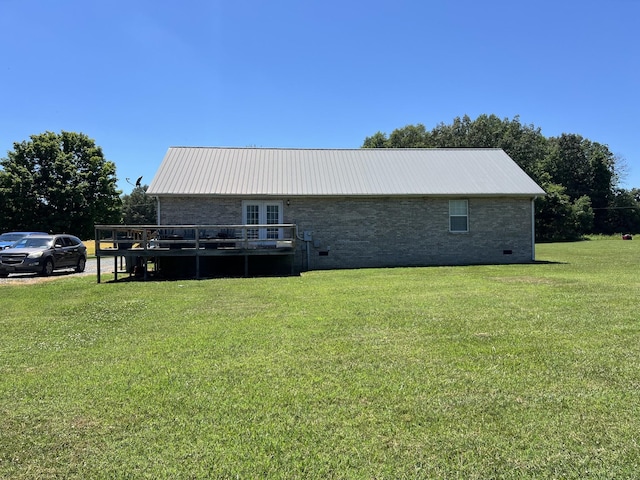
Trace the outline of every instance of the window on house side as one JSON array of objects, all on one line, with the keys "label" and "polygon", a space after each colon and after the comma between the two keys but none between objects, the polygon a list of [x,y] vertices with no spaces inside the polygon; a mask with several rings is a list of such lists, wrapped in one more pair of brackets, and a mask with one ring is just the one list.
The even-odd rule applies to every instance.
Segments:
[{"label": "window on house side", "polygon": [[468,200],[449,200],[449,230],[452,232],[468,232]]}]

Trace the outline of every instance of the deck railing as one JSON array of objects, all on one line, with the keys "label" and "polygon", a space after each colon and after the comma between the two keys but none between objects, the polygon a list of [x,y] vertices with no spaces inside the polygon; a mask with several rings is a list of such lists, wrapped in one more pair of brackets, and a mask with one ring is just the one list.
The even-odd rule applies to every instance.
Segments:
[{"label": "deck railing", "polygon": [[293,224],[239,224],[235,225],[95,225],[95,249],[98,270],[97,279],[100,284],[101,257],[114,257],[114,273],[117,281],[118,273],[131,273],[133,264],[140,266],[146,280],[150,261],[156,269],[158,259],[165,257],[193,257],[195,261],[195,277],[200,278],[200,259],[204,257],[227,256],[245,256],[245,275],[248,275],[248,260],[250,256],[285,255],[294,255],[297,236],[297,226]]},{"label": "deck railing", "polygon": [[139,254],[141,250],[150,254],[164,250],[205,249],[248,250],[282,248],[294,248],[296,240],[296,224],[291,224],[240,224],[236,225],[112,225],[95,225],[95,246],[97,255],[101,254],[112,255],[117,251],[135,250]]}]

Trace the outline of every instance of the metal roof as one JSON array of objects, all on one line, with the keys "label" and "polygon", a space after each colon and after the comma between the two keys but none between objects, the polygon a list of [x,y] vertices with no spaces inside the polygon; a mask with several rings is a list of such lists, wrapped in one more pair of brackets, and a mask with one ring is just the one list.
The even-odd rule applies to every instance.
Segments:
[{"label": "metal roof", "polygon": [[171,195],[310,196],[398,196],[421,195],[498,195],[531,196],[544,195],[544,191],[501,149],[291,149],[257,148],[181,147],[170,147],[148,189],[147,194],[160,196]]}]

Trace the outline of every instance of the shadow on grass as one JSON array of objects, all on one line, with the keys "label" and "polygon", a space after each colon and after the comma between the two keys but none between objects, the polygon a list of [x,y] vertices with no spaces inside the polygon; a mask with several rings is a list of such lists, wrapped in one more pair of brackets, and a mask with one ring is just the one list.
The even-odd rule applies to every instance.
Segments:
[{"label": "shadow on grass", "polygon": [[91,272],[77,272],[74,270],[69,269],[69,270],[54,271],[50,276],[45,276],[39,273],[25,272],[15,273],[11,273],[6,277],[0,278],[1,282],[8,284],[31,283],[37,283],[49,280],[54,280],[59,278],[68,277],[73,275],[78,276],[88,276],[94,274]]}]

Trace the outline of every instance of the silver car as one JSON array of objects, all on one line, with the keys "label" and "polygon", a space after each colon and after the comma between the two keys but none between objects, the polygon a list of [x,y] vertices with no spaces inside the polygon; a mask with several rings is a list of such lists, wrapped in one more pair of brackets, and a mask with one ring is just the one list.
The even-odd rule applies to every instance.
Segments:
[{"label": "silver car", "polygon": [[0,249],[8,248],[14,243],[20,239],[26,236],[33,235],[46,235],[46,232],[7,232],[0,235]]},{"label": "silver car", "polygon": [[86,248],[80,239],[74,236],[66,234],[56,235],[30,235],[19,240],[9,248],[0,251],[0,277],[6,277],[11,273],[33,272],[48,276],[58,269],[73,269],[77,272],[84,271],[87,257]]}]

